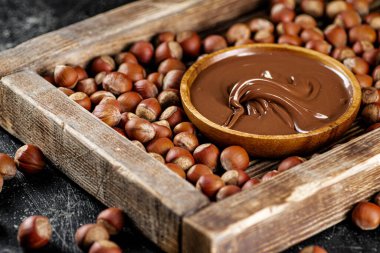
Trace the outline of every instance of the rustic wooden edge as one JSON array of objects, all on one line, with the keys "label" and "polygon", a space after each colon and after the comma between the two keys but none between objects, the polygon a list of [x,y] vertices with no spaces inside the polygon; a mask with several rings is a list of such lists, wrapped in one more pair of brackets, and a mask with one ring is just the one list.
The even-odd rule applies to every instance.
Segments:
[{"label": "rustic wooden edge", "polygon": [[347,214],[355,203],[368,197],[380,190],[380,131],[376,130],[343,144],[296,167],[279,175],[275,179],[263,183],[252,189],[205,208],[193,215],[184,219],[183,230],[183,247],[186,252],[275,252],[283,250],[345,219]]},{"label": "rustic wooden edge", "polygon": [[129,141],[72,101],[45,80],[35,73],[26,71],[3,77],[0,84],[0,125],[23,142],[36,144],[52,162],[70,178],[91,194],[107,205],[121,207],[136,224],[144,234],[166,251],[171,252],[178,252],[178,241],[182,217],[194,212],[208,203],[207,198],[187,182],[135,146]]},{"label": "rustic wooden edge", "polygon": [[112,10],[75,24],[41,36],[21,44],[14,48],[0,53],[0,77],[27,68],[38,72],[52,69],[56,64],[67,64],[84,65],[93,57],[105,54],[113,54],[122,50],[128,43],[143,39],[148,39],[158,32],[169,30],[175,32],[189,30],[207,29],[215,26],[222,22],[237,17],[254,9],[259,4],[260,0],[248,0],[244,1],[236,0],[141,0]]}]

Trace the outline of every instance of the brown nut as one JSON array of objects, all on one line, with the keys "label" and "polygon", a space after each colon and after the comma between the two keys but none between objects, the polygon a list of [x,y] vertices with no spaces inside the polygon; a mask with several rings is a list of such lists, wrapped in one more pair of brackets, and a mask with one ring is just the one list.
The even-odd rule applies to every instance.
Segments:
[{"label": "brown nut", "polygon": [[380,103],[380,90],[377,89],[373,87],[367,87],[362,89],[362,103],[365,104]]},{"label": "brown nut", "polygon": [[90,96],[91,103],[94,105],[98,105],[103,99],[107,97],[111,98],[116,99],[115,94],[114,96],[111,92],[100,90],[102,91],[97,91]]},{"label": "brown nut", "polygon": [[370,1],[372,0],[348,0],[348,4],[349,2],[357,12],[362,16],[364,16],[368,14],[370,9]]},{"label": "brown nut", "polygon": [[143,79],[138,81],[134,84],[134,90],[138,92],[144,99],[149,98],[155,98],[158,94],[158,90],[155,84],[147,80]]},{"label": "brown nut", "polygon": [[[371,16],[370,16],[371,14],[369,15],[367,16],[366,20],[368,20],[367,22],[372,28],[376,30],[380,30],[380,15],[376,15],[380,13],[371,13],[374,14],[375,14],[375,15]],[[368,16],[370,17],[369,19]]]},{"label": "brown nut", "polygon": [[103,71],[98,73],[97,73],[94,78],[95,82],[97,85],[101,85],[103,81],[103,80],[107,74],[107,72]]},{"label": "brown nut", "polygon": [[167,163],[166,166],[171,170],[177,174],[179,176],[184,179],[186,179],[186,174],[182,168],[176,164],[172,163]]},{"label": "brown nut", "polygon": [[121,65],[123,63],[131,63],[138,64],[138,60],[137,59],[132,53],[128,52],[121,52],[115,56],[115,60],[118,65]]},{"label": "brown nut", "polygon": [[157,89],[161,90],[163,85],[164,75],[162,73],[156,72],[152,72],[154,73],[149,74],[147,78],[147,80],[151,82],[156,85]]},{"label": "brown nut", "polygon": [[347,29],[349,29],[353,27],[361,24],[361,18],[359,14],[356,11],[352,10],[346,10],[337,15],[334,21],[334,23]]},{"label": "brown nut", "polygon": [[196,132],[194,125],[190,122],[182,122],[178,124],[174,127],[173,131],[175,135],[176,134],[177,134],[181,132],[187,132],[195,134]]},{"label": "brown nut", "polygon": [[375,103],[373,104],[369,104],[364,107],[361,113],[362,118],[368,123],[371,124],[375,123],[380,122],[380,105]]},{"label": "brown nut", "polygon": [[380,49],[371,49],[373,50],[369,50],[363,53],[362,58],[369,64],[375,66],[373,65],[378,65],[380,62]]},{"label": "brown nut", "polygon": [[251,178],[253,179],[250,179],[243,185],[241,189],[243,190],[247,190],[252,188],[257,185],[261,182],[260,180],[256,178]]},{"label": "brown nut", "polygon": [[288,22],[286,23],[279,23],[276,28],[278,34],[282,35],[284,34],[293,35],[297,36],[300,32],[301,31],[301,27],[300,25],[293,22]]},{"label": "brown nut", "polygon": [[274,31],[274,26],[269,20],[262,18],[253,18],[249,23],[249,27],[251,31],[255,33],[259,31],[265,30],[269,32],[269,33],[273,33]]},{"label": "brown nut", "polygon": [[183,50],[184,55],[194,58],[198,57],[200,55],[201,45],[201,39],[197,33],[190,31],[183,31],[185,32],[178,33],[176,39],[178,43],[180,43],[181,46]]},{"label": "brown nut", "polygon": [[133,112],[135,111],[137,106],[142,100],[143,99],[139,93],[133,91],[129,91],[120,95],[117,99],[117,100],[119,103],[121,113],[128,112]]},{"label": "brown nut", "polygon": [[138,118],[131,118],[126,122],[125,126],[125,130],[129,139],[133,140],[137,140],[141,142],[141,143],[145,143],[148,142],[154,138],[156,133],[154,128],[150,122],[144,119]]},{"label": "brown nut", "polygon": [[335,25],[329,25],[324,31],[324,33],[328,42],[332,44],[335,47],[342,47],[346,46],[347,42],[347,36],[346,32],[341,26]]},{"label": "brown nut", "polygon": [[327,253],[327,251],[321,247],[314,245],[310,246],[309,246],[302,249],[299,253]]},{"label": "brown nut", "polygon": [[189,152],[193,152],[195,149],[199,144],[198,138],[197,138],[195,134],[190,133],[186,132],[183,132],[176,135],[175,136],[173,140],[174,145],[180,147],[181,147],[189,151]]},{"label": "brown nut", "polygon": [[315,27],[311,27],[313,28],[309,28],[305,29],[302,31],[300,36],[303,42],[307,42],[313,40],[324,40],[324,36],[322,31],[319,28]]},{"label": "brown nut", "polygon": [[157,48],[155,52],[155,60],[157,64],[169,58],[175,58],[181,60],[183,55],[183,51],[181,46],[178,42],[174,41],[168,41],[170,42],[165,42],[160,44]]},{"label": "brown nut", "polygon": [[[377,193],[374,198],[374,202],[376,205],[380,206],[380,193]],[[380,127],[380,123],[377,123],[372,125],[367,129],[371,129],[369,130],[371,131]]]},{"label": "brown nut", "polygon": [[228,43],[232,44],[239,40],[250,39],[251,35],[251,31],[249,27],[245,24],[241,23],[236,23],[229,28],[226,34],[226,36]]},{"label": "brown nut", "polygon": [[296,1],[294,0],[272,0],[271,2],[271,6],[275,5],[276,4],[283,4],[287,7],[291,9],[295,9],[296,5]]},{"label": "brown nut", "polygon": [[254,41],[250,39],[245,39],[243,40],[239,40],[235,42],[234,46],[238,46],[245,45],[254,44]]},{"label": "brown nut", "polygon": [[219,201],[220,201],[241,191],[240,187],[239,187],[235,185],[226,185],[219,189],[218,193],[216,195],[216,200]]},{"label": "brown nut", "polygon": [[174,147],[170,149],[166,156],[166,162],[169,163],[174,163],[180,166],[183,170],[187,170],[192,166],[193,166],[195,162],[193,157],[189,151],[185,149],[178,147]]},{"label": "brown nut", "polygon": [[155,153],[151,152],[147,153],[152,157],[159,162],[163,164],[165,164],[165,160],[162,155]]},{"label": "brown nut", "polygon": [[172,70],[180,70],[185,71],[186,69],[186,65],[185,67],[184,63],[177,59],[171,58],[169,58],[160,63],[159,67],[158,68],[158,72],[165,74]]},{"label": "brown nut", "polygon": [[226,171],[222,176],[222,179],[226,185],[233,185],[241,187],[242,186],[251,178],[248,175],[248,174],[241,170],[228,170],[230,171]]},{"label": "brown nut", "polygon": [[128,78],[134,82],[136,82],[145,78],[146,76],[146,72],[144,68],[141,65],[133,63],[127,62],[128,63],[123,63],[119,66],[118,71],[119,72],[125,74]]},{"label": "brown nut", "polygon": [[327,2],[326,8],[326,12],[328,17],[332,19],[333,18],[340,13],[351,8],[349,6],[345,1],[332,1],[328,3]]},{"label": "brown nut", "polygon": [[222,49],[227,48],[227,41],[222,36],[218,35],[208,35],[203,41],[203,46],[205,53],[212,53],[218,51]]},{"label": "brown nut", "polygon": [[104,72],[109,73],[115,69],[115,61],[110,56],[106,55],[95,58],[90,65],[90,69],[92,73],[96,74],[100,72]]},{"label": "brown nut", "polygon": [[339,47],[337,48],[336,48],[332,51],[331,56],[336,59],[340,61],[343,61],[348,58],[351,58],[356,56],[354,51],[351,48],[347,47]]},{"label": "brown nut", "polygon": [[18,229],[17,239],[21,247],[29,249],[38,249],[43,247],[48,244],[51,239],[52,235],[52,228],[48,218],[44,216],[31,216],[22,221]]},{"label": "brown nut", "polygon": [[160,114],[161,112],[161,107],[157,99],[155,98],[147,98],[149,99],[145,99],[140,102],[136,109],[136,115],[141,118],[143,118],[151,122],[155,121]]},{"label": "brown nut", "polygon": [[125,74],[118,72],[111,72],[104,77],[103,82],[103,89],[112,93],[115,95],[119,95],[126,92],[130,91],[132,88],[132,81]]},{"label": "brown nut", "polygon": [[274,43],[275,39],[273,33],[267,30],[261,30],[257,32],[254,37],[254,42],[261,43]]},{"label": "brown nut", "polygon": [[155,43],[156,45],[160,45],[160,44],[165,42],[174,41],[176,36],[175,35],[173,32],[169,31],[164,31],[166,32],[162,32],[157,35],[155,39]]},{"label": "brown nut", "polygon": [[[197,163],[203,164],[207,166],[213,170],[214,169],[215,169],[218,163],[219,155],[220,153],[218,148],[213,144],[209,143],[204,143],[206,144],[202,144],[197,147],[196,148],[193,153],[194,158]],[[183,132],[181,133],[185,133],[187,132]],[[176,127],[179,126],[178,124]]]},{"label": "brown nut", "polygon": [[97,217],[97,224],[104,226],[110,235],[115,235],[119,233],[122,229],[123,228],[125,223],[124,214],[122,210],[119,208],[111,207],[106,209],[99,213]]},{"label": "brown nut", "polygon": [[63,87],[58,87],[58,90],[62,92],[67,96],[69,96],[75,93],[73,90]]},{"label": "brown nut", "polygon": [[196,184],[196,188],[202,192],[207,196],[210,198],[214,198],[217,193],[224,185],[224,183],[222,179],[218,176],[213,174],[205,174],[207,175],[202,175],[198,180]]},{"label": "brown nut", "polygon": [[319,17],[323,16],[324,12],[325,5],[323,0],[301,0],[301,8],[303,12],[310,15],[314,17]]},{"label": "brown nut", "polygon": [[122,253],[122,251],[120,247],[116,244],[113,242],[106,240],[95,241],[94,243],[89,250],[89,253]]},{"label": "brown nut", "polygon": [[325,54],[329,55],[333,47],[327,42],[323,40],[311,40],[306,43],[305,48],[311,49],[319,52]]},{"label": "brown nut", "polygon": [[54,74],[54,78],[55,82],[58,86],[67,88],[72,89],[74,88],[78,81],[78,75],[76,71],[73,67],[63,65],[59,65],[55,67]]},{"label": "brown nut", "polygon": [[373,76],[374,81],[379,81],[380,79],[380,65],[378,66],[374,69],[372,73],[372,78]]},{"label": "brown nut", "polygon": [[17,170],[16,165],[14,161],[11,157],[6,154],[2,153],[0,153],[0,175],[2,178],[2,180],[8,180],[12,178],[16,175]]},{"label": "brown nut", "polygon": [[31,174],[37,173],[43,170],[46,164],[45,161],[45,157],[42,152],[37,146],[31,144],[27,144],[21,147],[16,151],[14,159],[18,169],[23,172],[25,172]]},{"label": "brown nut", "polygon": [[297,156],[291,156],[281,161],[281,162],[278,166],[277,170],[278,172],[282,172],[287,170],[295,166],[304,162],[305,160],[304,158]]},{"label": "brown nut", "polygon": [[110,104],[114,106],[120,111],[120,106],[118,101],[114,98],[109,97],[105,97],[100,101],[99,105],[104,104]]},{"label": "brown nut", "polygon": [[302,44],[302,39],[297,36],[285,34],[279,37],[278,42],[280,44],[286,44],[296,46],[301,46]]},{"label": "brown nut", "polygon": [[365,230],[373,230],[375,229],[379,226],[380,222],[380,208],[378,205],[368,202],[359,202],[354,208],[352,214],[352,220],[360,229]]},{"label": "brown nut", "polygon": [[139,41],[135,43],[134,43],[130,49],[129,51],[136,56],[137,60],[141,63],[144,64],[148,64],[150,63],[152,59],[154,54],[154,50],[153,46],[150,42],[144,41]]},{"label": "brown nut", "polygon": [[182,122],[183,116],[183,112],[181,108],[177,106],[170,106],[163,111],[159,119],[168,121],[168,122],[171,128]]},{"label": "brown nut", "polygon": [[109,238],[109,234],[107,230],[103,225],[95,224],[86,224],[77,229],[76,233],[75,234],[75,241],[78,246],[83,250],[87,250],[88,249],[97,241],[104,240],[108,240]]},{"label": "brown nut", "polygon": [[85,109],[89,111],[91,110],[91,101],[89,97],[88,97],[86,93],[80,92],[76,92],[69,96],[69,98],[81,106]]},{"label": "brown nut", "polygon": [[152,125],[155,130],[156,134],[154,138],[167,138],[171,139],[172,137],[172,132],[169,125],[168,126],[160,125],[159,122],[154,122]]},{"label": "brown nut", "polygon": [[125,137],[126,137],[125,131],[121,128],[117,127],[112,127],[113,129],[121,135]]},{"label": "brown nut", "polygon": [[213,174],[212,170],[207,166],[203,164],[194,164],[187,172],[187,180],[193,184],[196,184],[199,179],[202,175],[211,174]]},{"label": "brown nut", "polygon": [[371,76],[367,75],[362,75],[359,74],[355,75],[355,76],[359,83],[362,89],[363,88],[371,87],[373,83],[373,78]]},{"label": "brown nut", "polygon": [[358,41],[353,44],[352,48],[357,55],[361,55],[365,52],[374,49],[374,45],[368,41]]},{"label": "brown nut", "polygon": [[119,108],[113,104],[111,103],[104,103],[102,104],[98,104],[94,109],[92,113],[98,118],[106,124],[112,127],[117,126],[121,119],[121,114]]},{"label": "brown nut", "polygon": [[300,25],[303,30],[312,28],[317,27],[317,23],[315,19],[311,16],[307,14],[303,14],[296,16],[296,17],[294,21],[296,24]]},{"label": "brown nut", "polygon": [[368,41],[372,43],[375,43],[377,36],[376,32],[375,31],[371,26],[363,24],[364,25],[359,25],[354,27],[349,30],[349,40],[351,43],[355,43],[357,41]]},{"label": "brown nut", "polygon": [[95,78],[87,78],[82,80],[81,80],[77,83],[76,88],[75,86],[76,91],[85,93],[86,94],[89,96],[90,96],[97,91],[98,88],[96,83],[94,79]]},{"label": "brown nut", "polygon": [[88,74],[87,74],[86,70],[79,66],[75,66],[74,68],[77,73],[78,77],[78,81],[80,81],[88,78]]},{"label": "brown nut", "polygon": [[261,182],[264,182],[270,180],[274,177],[280,173],[280,172],[276,170],[271,170],[273,171],[270,171],[265,174],[264,175],[261,180]]},{"label": "brown nut", "polygon": [[249,157],[247,151],[243,148],[239,146],[232,146],[225,148],[222,152],[220,158],[222,166],[225,170],[245,170],[248,168],[249,164]]},{"label": "brown nut", "polygon": [[141,142],[136,140],[132,140],[131,142],[136,146],[141,149],[141,150],[146,151],[145,147],[144,146]]},{"label": "brown nut", "polygon": [[[378,128],[380,128],[380,123],[375,123],[371,125],[366,129],[365,133],[366,132],[369,132],[374,130]],[[380,196],[378,193],[375,198],[375,203],[378,205],[380,205]]]},{"label": "brown nut", "polygon": [[179,91],[175,89],[165,89],[167,90],[163,90],[157,97],[157,99],[161,106],[161,108],[165,109],[168,107],[172,106],[176,106],[180,105],[180,100]]},{"label": "brown nut", "polygon": [[274,23],[287,22],[292,22],[295,16],[295,12],[294,10],[289,8],[284,4],[278,3],[280,4],[275,4],[271,9],[270,15],[271,19]]},{"label": "brown nut", "polygon": [[184,71],[180,70],[171,70],[173,71],[169,71],[165,76],[163,82],[163,90],[171,89],[175,89],[179,90],[180,85],[182,78],[184,74]]},{"label": "brown nut", "polygon": [[173,142],[168,138],[162,137],[164,138],[157,138],[148,143],[148,144],[146,147],[147,151],[159,154],[163,156],[165,156],[171,148],[175,147],[174,146]]},{"label": "brown nut", "polygon": [[343,64],[355,74],[367,74],[369,71],[369,66],[367,62],[361,58],[359,57],[351,57],[353,58],[348,58],[343,61]]}]

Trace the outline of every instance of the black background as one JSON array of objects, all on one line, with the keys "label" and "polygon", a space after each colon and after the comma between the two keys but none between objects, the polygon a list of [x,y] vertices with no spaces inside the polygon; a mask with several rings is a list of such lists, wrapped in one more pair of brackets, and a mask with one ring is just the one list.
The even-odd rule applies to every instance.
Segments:
[{"label": "black background", "polygon": [[[0,194],[0,253],[11,252],[23,252],[18,246],[16,238],[18,225],[28,216],[38,214],[45,215],[50,218],[53,228],[53,238],[49,246],[37,252],[80,252],[73,242],[76,229],[81,225],[94,222],[98,213],[105,208],[102,204],[84,191],[53,167],[49,165],[44,173],[34,176],[25,176],[18,172],[16,178],[5,182],[3,190]],[[112,0],[93,1],[89,0],[0,0],[0,51],[13,47],[20,43],[36,36],[76,22],[132,1]],[[349,220],[347,220],[293,247],[285,252],[298,252],[302,247],[312,244],[317,244],[323,246],[330,252],[380,252],[380,230],[363,232],[354,227]],[[161,252],[136,229],[130,220],[127,225],[123,232],[114,239],[121,245],[126,252]],[[22,143],[8,134],[5,130],[0,128],[0,152],[6,153],[12,156]]]}]

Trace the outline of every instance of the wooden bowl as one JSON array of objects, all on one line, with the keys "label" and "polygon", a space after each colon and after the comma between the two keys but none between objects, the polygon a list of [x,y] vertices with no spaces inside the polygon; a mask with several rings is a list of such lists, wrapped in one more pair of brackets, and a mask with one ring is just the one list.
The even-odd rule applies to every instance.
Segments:
[{"label": "wooden bowl", "polygon": [[[252,156],[269,158],[282,157],[296,154],[301,155],[310,153],[325,144],[331,142],[341,136],[350,126],[355,119],[359,109],[361,101],[361,89],[359,84],[352,72],[347,69],[344,65],[329,56],[307,49],[287,45],[265,44],[254,44],[228,48],[206,56],[193,64],[185,74],[182,80],[180,90],[182,102],[185,112],[192,123],[206,136],[212,141],[222,146],[235,145],[239,145],[245,148]],[[335,121],[325,126],[309,132],[285,135],[260,135],[243,132],[223,127],[211,121],[199,113],[192,104],[191,99],[190,88],[200,72],[216,62],[237,54],[253,52],[262,52],[264,51],[290,51],[316,60],[340,72],[349,82],[349,92],[352,97],[352,101],[346,112]]]}]

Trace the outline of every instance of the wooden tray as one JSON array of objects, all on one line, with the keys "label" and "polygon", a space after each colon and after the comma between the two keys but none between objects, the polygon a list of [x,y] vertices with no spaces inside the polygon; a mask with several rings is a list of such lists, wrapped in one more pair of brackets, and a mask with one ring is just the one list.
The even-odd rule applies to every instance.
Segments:
[{"label": "wooden tray", "polygon": [[[168,30],[177,31],[210,29],[227,20],[235,19],[257,7],[259,0],[182,0],[143,0],[116,9],[81,22],[31,40],[0,54],[0,125],[23,142],[37,144],[54,164],[80,186],[108,206],[117,206],[122,208],[146,236],[167,252],[267,252],[280,251],[333,225],[344,219],[354,203],[368,197],[380,189],[380,129],[363,135],[314,157],[296,168],[282,173],[273,180],[261,184],[251,190],[245,191],[218,203],[212,203],[192,186],[136,147],[64,95],[36,73],[42,70],[51,70],[56,64],[85,64],[93,57],[104,54],[112,54],[122,50],[130,42],[148,38],[161,31]],[[260,175],[275,165],[275,161],[253,161],[249,174]],[[354,126],[347,134],[343,142],[361,133],[360,127]]]}]

